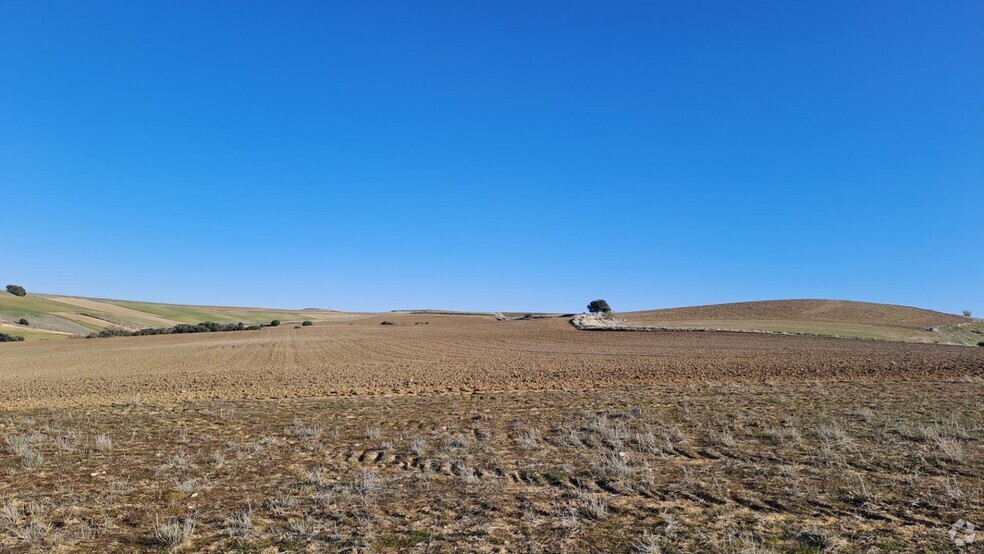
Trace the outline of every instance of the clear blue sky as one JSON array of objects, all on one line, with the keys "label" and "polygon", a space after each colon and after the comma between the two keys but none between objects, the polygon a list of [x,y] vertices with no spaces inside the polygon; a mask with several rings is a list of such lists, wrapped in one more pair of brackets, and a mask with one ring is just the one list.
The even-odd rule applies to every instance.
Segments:
[{"label": "clear blue sky", "polygon": [[374,310],[425,308],[578,311],[592,298],[604,297],[618,310],[788,297],[870,300],[984,314],[984,2],[555,2],[46,2],[0,1],[0,185],[5,242],[0,251],[0,279],[41,291],[174,302]]}]

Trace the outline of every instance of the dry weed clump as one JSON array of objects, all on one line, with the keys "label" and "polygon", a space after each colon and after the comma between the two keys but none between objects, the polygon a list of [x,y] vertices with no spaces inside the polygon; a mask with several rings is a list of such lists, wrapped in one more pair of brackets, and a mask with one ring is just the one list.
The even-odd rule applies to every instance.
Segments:
[{"label": "dry weed clump", "polygon": [[196,524],[194,520],[188,519],[182,521],[178,519],[170,519],[162,522],[158,515],[153,528],[155,540],[161,544],[173,548],[184,546],[190,544],[195,530]]}]

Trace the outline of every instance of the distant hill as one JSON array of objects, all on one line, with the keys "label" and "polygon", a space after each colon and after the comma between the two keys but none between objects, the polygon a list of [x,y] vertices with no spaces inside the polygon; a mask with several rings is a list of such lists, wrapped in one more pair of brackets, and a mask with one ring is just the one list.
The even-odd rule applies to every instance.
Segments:
[{"label": "distant hill", "polygon": [[926,329],[933,326],[939,327],[968,322],[965,317],[912,307],[853,301],[804,299],[800,300],[780,300],[745,302],[654,310],[622,314],[637,320],[672,321],[709,319],[734,320],[781,320],[839,322],[918,329]]},{"label": "distant hill", "polygon": [[[330,310],[287,310],[263,308],[200,306],[99,299],[43,294],[29,294],[23,298],[0,291],[0,332],[24,336],[28,340],[60,339],[75,335],[86,335],[108,327],[120,327],[132,330],[153,327],[168,327],[181,323],[199,323],[204,322],[260,324],[279,319],[285,324],[307,320],[315,321],[344,319],[353,315]],[[16,323],[22,318],[28,320],[29,326],[25,327]]]},{"label": "distant hill", "polygon": [[619,313],[618,318],[625,327],[636,327],[780,332],[843,337],[963,344],[974,344],[984,338],[981,334],[984,324],[964,317],[913,307],[841,300],[797,299],[732,303]]}]

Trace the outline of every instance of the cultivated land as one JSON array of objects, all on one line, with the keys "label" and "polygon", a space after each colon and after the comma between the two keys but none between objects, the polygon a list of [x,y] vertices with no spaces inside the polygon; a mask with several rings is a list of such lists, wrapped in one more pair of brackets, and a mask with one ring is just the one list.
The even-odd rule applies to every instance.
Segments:
[{"label": "cultivated land", "polygon": [[957,520],[984,522],[984,349],[961,346],[733,332],[587,332],[574,330],[567,318],[515,319],[430,313],[344,314],[307,327],[284,326],[254,331],[0,344],[0,551],[135,551],[676,552],[839,552],[954,551],[948,531]]},{"label": "cultivated land", "polygon": [[837,300],[782,300],[738,303],[621,313],[617,314],[620,325],[629,328],[640,328],[753,331],[931,343],[974,345],[984,339],[984,322],[949,314],[911,307]]},{"label": "cultivated land", "polygon": [[[25,297],[18,297],[0,290],[0,325],[9,325],[23,318],[29,321],[33,331],[54,331],[69,335],[85,336],[103,329],[116,327],[131,330],[150,328],[170,327],[182,323],[200,323],[206,321],[222,323],[266,324],[276,319],[286,323],[309,321],[341,321],[357,318],[360,314],[350,314],[329,310],[279,310],[273,309],[176,305],[116,300],[95,299],[55,295],[41,295],[32,293]],[[24,333],[19,333],[29,340],[37,337],[29,337]]]}]

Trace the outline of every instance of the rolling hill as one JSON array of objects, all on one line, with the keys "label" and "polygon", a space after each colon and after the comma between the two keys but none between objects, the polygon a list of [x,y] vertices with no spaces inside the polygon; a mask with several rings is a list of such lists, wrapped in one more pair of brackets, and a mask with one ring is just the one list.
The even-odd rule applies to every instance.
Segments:
[{"label": "rolling hill", "polygon": [[[605,321],[605,327],[621,330],[683,330],[781,333],[933,343],[974,345],[984,339],[984,321],[912,307],[839,300],[774,300],[664,309],[619,313],[615,322]],[[0,291],[0,332],[23,336],[29,341],[62,339],[74,336],[85,336],[105,328],[118,327],[130,330],[203,322],[261,324],[277,319],[287,324],[305,321],[350,321],[364,319],[371,314],[357,314],[317,309],[292,310],[246,307],[200,306],[89,298],[46,294],[31,294],[22,298]],[[422,310],[409,313],[434,315],[439,310]],[[27,327],[15,323],[22,318],[31,324]],[[502,314],[477,314],[503,318]]]},{"label": "rolling hill", "polygon": [[959,316],[913,307],[852,301],[834,300],[802,299],[747,302],[618,313],[619,329],[676,329],[768,332],[906,341],[915,342],[962,344],[972,345],[984,339],[984,323]]},{"label": "rolling hill", "polygon": [[[110,327],[119,327],[132,330],[154,327],[169,327],[181,323],[196,323],[205,322],[259,324],[278,319],[287,324],[306,320],[317,321],[353,319],[358,315],[327,310],[288,310],[240,307],[195,306],[87,298],[56,295],[30,294],[24,298],[0,291],[0,332],[24,336],[26,340],[52,340],[85,335]],[[31,324],[27,327],[15,323],[21,319],[26,319]]]}]

